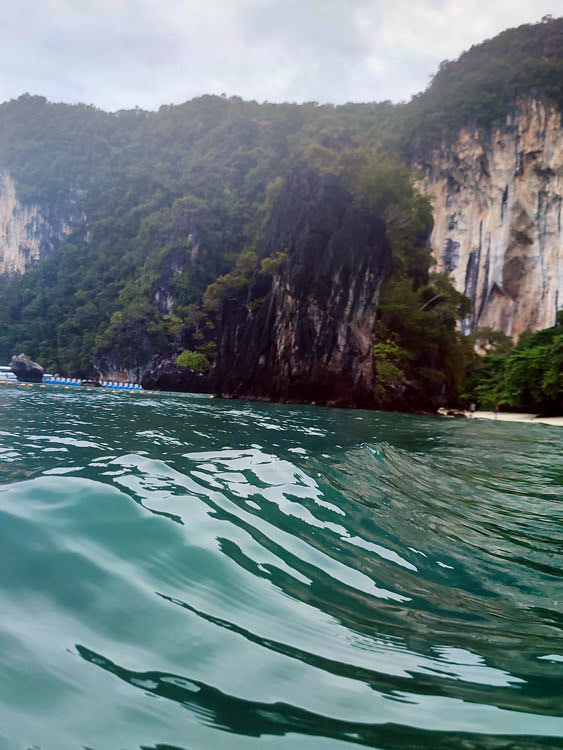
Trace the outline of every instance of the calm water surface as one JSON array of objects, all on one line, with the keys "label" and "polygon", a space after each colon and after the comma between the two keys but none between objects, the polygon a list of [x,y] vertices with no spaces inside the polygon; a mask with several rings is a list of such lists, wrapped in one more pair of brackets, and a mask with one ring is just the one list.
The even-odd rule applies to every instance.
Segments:
[{"label": "calm water surface", "polygon": [[549,426],[431,419],[402,415],[212,400],[206,397],[8,386],[0,388],[0,749],[45,750],[180,750],[236,748],[550,748],[563,747],[562,553],[563,549],[563,429]]}]

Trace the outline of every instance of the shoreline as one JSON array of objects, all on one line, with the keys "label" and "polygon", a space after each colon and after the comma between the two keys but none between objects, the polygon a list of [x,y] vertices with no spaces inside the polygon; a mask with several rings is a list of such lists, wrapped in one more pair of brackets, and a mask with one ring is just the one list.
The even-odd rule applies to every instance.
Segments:
[{"label": "shoreline", "polygon": [[[468,418],[490,420],[496,421],[545,424],[555,426],[563,427],[563,416],[543,417],[531,413],[499,412],[497,417],[494,412],[490,411],[475,411],[474,416]],[[439,410],[442,417],[446,415]]]},{"label": "shoreline", "polygon": [[[535,414],[527,414],[507,412],[500,412],[498,415],[498,421],[542,424],[563,427],[563,416],[547,417],[542,417]],[[474,417],[476,419],[484,419],[495,420],[495,412],[480,411],[476,411]]]},{"label": "shoreline", "polygon": [[[477,419],[507,422],[542,424],[552,426],[563,427],[563,416],[543,417],[533,413],[501,412],[497,415],[491,411],[474,411],[472,418],[467,411],[459,409],[449,409],[445,407],[441,407],[435,412],[417,410],[398,412],[394,410],[384,410],[375,408],[361,407],[369,411],[382,411],[431,417]],[[357,407],[333,403],[319,404],[312,401],[281,401],[269,399],[262,397],[230,397],[209,392],[172,391],[148,390],[141,387],[132,387],[129,383],[127,388],[121,384],[109,385],[109,380],[107,385],[99,388],[100,391],[107,390],[135,391],[151,395],[159,393],[198,395],[204,395],[221,400],[243,400],[265,403],[310,406],[316,406],[328,408],[337,408],[354,411]],[[4,381],[0,379],[0,385],[31,387],[35,386],[60,388],[59,383],[68,382],[64,388],[70,389],[70,385],[79,386],[80,382],[71,382],[71,379],[62,379],[59,381],[43,383]],[[89,387],[85,390],[91,391],[93,389]]]}]

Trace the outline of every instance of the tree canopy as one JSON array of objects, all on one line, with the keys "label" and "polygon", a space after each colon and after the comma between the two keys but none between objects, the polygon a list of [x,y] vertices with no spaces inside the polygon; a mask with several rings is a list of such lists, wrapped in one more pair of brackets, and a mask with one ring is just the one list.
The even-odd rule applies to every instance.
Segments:
[{"label": "tree canopy", "polygon": [[[28,94],[0,106],[0,170],[10,171],[21,204],[38,206],[49,225],[60,228],[60,245],[27,274],[0,278],[0,361],[23,349],[50,370],[73,376],[91,376],[97,364],[139,370],[155,351],[167,351],[203,296],[207,330],[199,346],[206,357],[213,358],[213,309],[229,289],[245,284],[258,263],[261,237],[276,193],[294,165],[304,162],[339,175],[356,198],[384,217],[393,256],[392,272],[382,288],[377,350],[381,387],[389,392],[401,383],[435,392],[455,389],[468,354],[454,324],[467,305],[445,279],[430,276],[429,233],[432,219],[429,202],[416,190],[410,167],[415,154],[453,134],[463,125],[486,127],[507,117],[519,97],[530,95],[563,107],[563,18],[509,30],[441,66],[426,91],[404,104],[381,103],[333,105],[249,103],[235,97],[204,96],[178,106],[162,106],[158,112],[135,110],[106,113],[90,106],[57,104]],[[523,371],[533,371],[539,353],[522,352],[506,374],[511,403],[532,398],[532,394],[515,396]],[[543,386],[546,394],[558,386],[557,377],[550,375]],[[280,258],[267,260],[264,273],[273,273]],[[551,374],[553,352],[550,348],[542,361]]]},{"label": "tree canopy", "polygon": [[563,414],[563,311],[560,311],[556,326],[533,333],[529,332],[522,335],[517,345],[509,348],[505,342],[491,348],[484,357],[474,361],[469,369],[468,376],[465,386],[468,398],[473,398],[486,408],[498,407],[550,414]]}]

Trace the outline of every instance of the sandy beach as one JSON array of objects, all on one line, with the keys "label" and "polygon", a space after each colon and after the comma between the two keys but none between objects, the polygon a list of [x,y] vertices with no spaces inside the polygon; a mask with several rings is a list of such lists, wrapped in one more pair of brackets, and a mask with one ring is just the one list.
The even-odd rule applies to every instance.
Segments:
[{"label": "sandy beach", "polygon": [[[533,414],[502,412],[498,413],[498,421],[520,422],[535,423],[539,423],[563,427],[563,416],[551,417],[543,417]],[[474,415],[474,419],[484,419],[495,420],[495,413],[491,411],[476,411]]]},{"label": "sandy beach", "polygon": [[[472,418],[494,420],[510,422],[537,423],[563,427],[563,416],[549,417],[543,417],[530,413],[499,412],[497,417],[493,411],[476,411]],[[454,416],[452,412],[442,407],[438,412],[441,416]],[[464,412],[458,411],[456,416],[462,416]]]}]

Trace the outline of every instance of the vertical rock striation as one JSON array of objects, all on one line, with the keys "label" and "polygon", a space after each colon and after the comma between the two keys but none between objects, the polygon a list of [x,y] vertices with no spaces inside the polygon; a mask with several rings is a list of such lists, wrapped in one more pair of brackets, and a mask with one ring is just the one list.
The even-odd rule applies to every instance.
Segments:
[{"label": "vertical rock striation", "polygon": [[351,196],[334,175],[321,176],[313,170],[305,168],[293,172],[276,201],[265,237],[265,256],[285,258],[278,270],[271,275],[257,271],[248,288],[238,297],[224,300],[218,342],[218,355],[213,374],[215,388],[221,395],[293,402],[308,402],[344,406],[373,406],[375,402],[373,343],[379,288],[390,258],[383,220],[373,214],[356,207]]},{"label": "vertical rock striation", "polygon": [[38,205],[22,205],[16,196],[16,186],[10,174],[0,171],[0,275],[15,273],[26,273],[43,257],[57,249],[66,235],[70,233],[73,219],[80,215],[74,201],[70,200],[64,211],[50,210],[50,218],[46,218],[46,212]]},{"label": "vertical rock striation", "polygon": [[39,260],[44,235],[49,233],[49,228],[42,216],[37,206],[23,207],[17,200],[14,182],[8,173],[0,173],[0,275],[15,272],[24,273]]},{"label": "vertical rock striation", "polygon": [[563,307],[563,235],[562,212],[563,186],[563,134],[560,112],[539,100],[522,100],[503,126],[488,131],[463,129],[452,144],[443,146],[417,161],[423,172],[422,189],[433,197],[434,223],[431,243],[438,270],[450,274],[457,289],[467,295],[473,303],[473,314],[466,324],[467,332],[481,325],[500,330],[517,339],[524,330],[545,328],[554,325],[557,310]]}]

